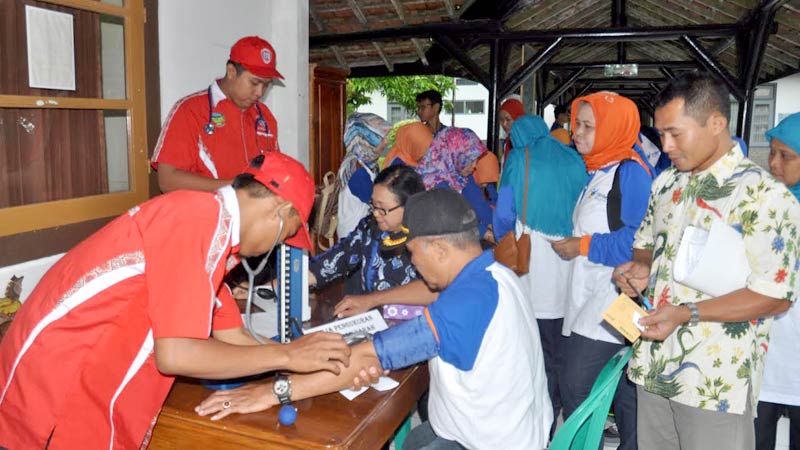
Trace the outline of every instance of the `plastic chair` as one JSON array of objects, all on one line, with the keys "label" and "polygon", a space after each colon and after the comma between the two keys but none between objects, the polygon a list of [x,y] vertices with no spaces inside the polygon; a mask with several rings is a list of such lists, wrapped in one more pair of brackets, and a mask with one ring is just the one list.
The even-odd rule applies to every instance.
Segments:
[{"label": "plastic chair", "polygon": [[624,367],[632,355],[632,347],[622,349],[610,359],[599,374],[593,385],[589,396],[573,413],[556,433],[548,450],[597,450],[601,440],[606,419]]},{"label": "plastic chair", "polygon": [[395,450],[401,450],[403,446],[405,440],[407,436],[411,429],[411,421],[412,415],[409,415],[397,431],[394,438]]}]

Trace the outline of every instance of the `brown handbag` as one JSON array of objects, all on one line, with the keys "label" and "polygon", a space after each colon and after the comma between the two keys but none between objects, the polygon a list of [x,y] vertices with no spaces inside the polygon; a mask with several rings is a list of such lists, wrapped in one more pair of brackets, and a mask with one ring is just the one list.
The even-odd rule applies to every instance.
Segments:
[{"label": "brown handbag", "polygon": [[[518,275],[522,275],[528,273],[529,269],[531,246],[530,235],[524,233],[517,240],[515,230],[512,229],[502,237],[493,250],[495,260],[505,265],[514,271]],[[526,165],[524,194],[523,201],[522,222],[525,226],[528,192],[529,160],[529,151],[526,146]]]}]

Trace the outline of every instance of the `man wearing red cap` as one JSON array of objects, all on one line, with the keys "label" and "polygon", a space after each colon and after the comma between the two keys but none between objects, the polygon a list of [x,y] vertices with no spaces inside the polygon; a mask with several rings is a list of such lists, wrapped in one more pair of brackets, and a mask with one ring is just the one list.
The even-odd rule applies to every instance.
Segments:
[{"label": "man wearing red cap", "polygon": [[217,80],[206,89],[190,95],[178,101],[170,112],[164,124],[151,161],[152,167],[157,170],[160,189],[164,192],[180,189],[212,191],[230,184],[233,178],[257,155],[279,150],[276,121],[270,110],[260,100],[275,78],[284,79],[276,69],[276,56],[273,47],[266,41],[255,35],[238,40],[231,49],[224,77]]},{"label": "man wearing red cap", "polygon": [[259,345],[244,330],[238,308],[221,279],[239,257],[262,254],[281,242],[305,249],[311,247],[306,224],[313,202],[314,184],[302,164],[281,153],[273,152],[256,158],[246,172],[237,176],[232,185],[211,193],[186,190],[167,194],[136,206],[69,251],[44,277],[20,309],[0,346],[0,449],[94,449],[98,448],[137,449],[145,443],[176,375],[210,379],[227,379],[282,369],[304,372],[327,370],[339,373],[338,362],[349,363],[349,349],[339,334],[317,333],[286,344]]}]

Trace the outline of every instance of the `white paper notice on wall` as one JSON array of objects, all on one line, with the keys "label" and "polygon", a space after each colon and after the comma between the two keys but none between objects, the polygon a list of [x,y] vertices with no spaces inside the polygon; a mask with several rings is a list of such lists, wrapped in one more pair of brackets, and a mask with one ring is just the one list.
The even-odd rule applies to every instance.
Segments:
[{"label": "white paper notice on wall", "polygon": [[26,5],[27,48],[29,75],[29,86],[33,88],[68,90],[74,91],[76,87],[73,16],[69,14]]}]

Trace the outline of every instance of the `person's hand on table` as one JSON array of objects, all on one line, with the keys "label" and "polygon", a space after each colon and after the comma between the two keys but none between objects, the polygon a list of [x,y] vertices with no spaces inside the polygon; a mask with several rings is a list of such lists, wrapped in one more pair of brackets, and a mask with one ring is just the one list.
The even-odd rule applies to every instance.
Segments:
[{"label": "person's hand on table", "polygon": [[233,413],[244,414],[262,411],[278,404],[277,400],[272,392],[272,383],[249,383],[244,386],[230,390],[223,390],[217,391],[212,394],[195,407],[195,412],[201,416],[206,416],[210,414],[214,414],[210,419],[214,421],[221,419]]},{"label": "person's hand on table", "polygon": [[329,371],[337,375],[341,372],[340,363],[349,368],[351,350],[339,333],[317,332],[299,338],[286,345],[289,358],[286,368],[294,372],[305,373],[323,370]]},{"label": "person's hand on table", "polygon": [[355,391],[360,389],[364,386],[368,386],[372,384],[377,383],[382,375],[387,375],[391,372],[389,370],[385,370],[381,373],[380,369],[374,366],[371,366],[367,368],[363,368],[359,371],[358,376],[353,378],[353,384],[350,389]]},{"label": "person's hand on table", "polygon": [[368,294],[364,295],[350,295],[344,296],[342,300],[334,306],[334,317],[339,318],[349,317],[355,315],[368,311],[376,306],[372,300],[371,302],[371,296]]}]

